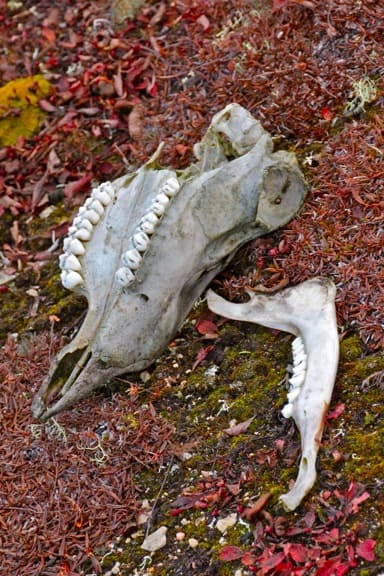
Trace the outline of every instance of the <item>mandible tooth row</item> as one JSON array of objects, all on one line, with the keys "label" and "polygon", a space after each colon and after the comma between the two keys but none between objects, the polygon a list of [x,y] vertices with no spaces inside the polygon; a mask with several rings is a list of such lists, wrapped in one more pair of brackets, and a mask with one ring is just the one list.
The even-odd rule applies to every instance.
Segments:
[{"label": "mandible tooth row", "polygon": [[64,287],[70,290],[84,283],[83,275],[81,275],[82,267],[79,257],[85,254],[85,247],[83,243],[89,241],[91,238],[94,226],[98,223],[103,215],[106,208],[115,198],[115,191],[111,182],[105,182],[93,190],[90,195],[79,209],[77,214],[68,230],[68,235],[64,240],[64,253],[59,258],[59,265],[61,269],[61,280]]},{"label": "mandible tooth row", "polygon": [[305,381],[307,365],[307,356],[302,338],[299,336],[294,339],[292,343],[293,367],[293,372],[289,380],[290,387],[287,396],[288,403],[282,408],[282,414],[285,418],[289,418],[293,416],[294,404],[300,394],[303,385]]},{"label": "mandible tooth row", "polygon": [[140,221],[139,225],[132,235],[131,241],[132,247],[123,254],[121,259],[123,266],[117,270],[115,276],[116,280],[120,286],[125,287],[129,286],[134,281],[135,277],[134,273],[139,267],[150,242],[150,236],[154,233],[157,226],[165,212],[172,198],[175,197],[180,189],[180,185],[178,181],[175,177],[170,177],[161,186],[149,209],[143,216]]}]

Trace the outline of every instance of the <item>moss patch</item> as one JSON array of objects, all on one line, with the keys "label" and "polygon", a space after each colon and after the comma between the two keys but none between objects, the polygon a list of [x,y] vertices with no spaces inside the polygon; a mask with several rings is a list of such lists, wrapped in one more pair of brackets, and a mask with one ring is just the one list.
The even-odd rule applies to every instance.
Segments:
[{"label": "moss patch", "polygon": [[24,78],[20,78],[9,82],[0,89],[0,146],[11,146],[15,144],[20,136],[28,138],[32,136],[39,128],[44,118],[45,114],[39,104],[39,100],[48,96],[51,88],[50,83],[41,74]]}]

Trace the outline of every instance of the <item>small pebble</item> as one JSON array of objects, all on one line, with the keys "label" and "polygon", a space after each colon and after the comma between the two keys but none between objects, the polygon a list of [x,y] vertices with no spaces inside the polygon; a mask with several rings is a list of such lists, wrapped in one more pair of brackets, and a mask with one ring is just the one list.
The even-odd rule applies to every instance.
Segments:
[{"label": "small pebble", "polygon": [[188,541],[189,546],[194,549],[198,546],[199,543],[197,539],[193,538],[190,538]]}]

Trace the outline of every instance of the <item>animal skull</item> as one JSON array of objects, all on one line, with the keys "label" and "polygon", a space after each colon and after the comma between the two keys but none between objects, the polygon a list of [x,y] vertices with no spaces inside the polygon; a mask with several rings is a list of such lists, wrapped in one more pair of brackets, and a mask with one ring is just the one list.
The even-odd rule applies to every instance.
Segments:
[{"label": "animal skull", "polygon": [[289,380],[288,402],[282,410],[284,418],[293,417],[301,435],[301,445],[302,453],[298,477],[292,490],[279,497],[288,510],[294,510],[312,487],[316,479],[316,459],[322,435],[326,415],[330,401],[337,371],[339,352],[339,344],[335,308],[335,285],[327,278],[314,278],[295,287],[291,287],[273,295],[256,294],[249,292],[250,299],[248,303],[237,304],[231,303],[209,290],[207,296],[209,308],[216,313],[232,319],[252,322],[291,333],[297,336],[292,344],[293,360],[293,373]]},{"label": "animal skull", "polygon": [[226,266],[240,246],[287,223],[298,212],[307,190],[293,153],[273,151],[272,138],[247,111],[237,104],[231,104],[214,116],[206,134],[194,150],[198,161],[182,172],[156,168],[156,156],[135,172],[112,182],[107,182],[94,189],[74,219],[64,243],[64,254],[60,257],[61,279],[65,287],[85,296],[88,301],[88,312],[78,334],[54,359],[48,375],[34,399],[32,407],[34,416],[45,419],[69,407],[119,374],[143,370],[156,359],[180,327],[193,304],[216,274]]}]

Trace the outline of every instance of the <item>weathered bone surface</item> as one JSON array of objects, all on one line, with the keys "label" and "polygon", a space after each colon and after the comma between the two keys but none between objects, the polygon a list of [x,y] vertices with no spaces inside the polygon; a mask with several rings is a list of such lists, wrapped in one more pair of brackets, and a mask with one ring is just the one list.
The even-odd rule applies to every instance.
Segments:
[{"label": "weathered bone surface", "polygon": [[295,287],[291,287],[273,295],[256,294],[249,292],[250,299],[247,303],[239,304],[230,303],[210,290],[207,295],[209,308],[216,313],[232,319],[252,322],[291,333],[297,336],[292,344],[293,360],[293,373],[289,380],[288,402],[281,411],[285,417],[293,417],[301,435],[301,445],[302,453],[298,475],[293,489],[279,498],[289,510],[294,510],[312,487],[316,479],[316,459],[322,435],[325,419],[332,393],[338,365],[339,347],[335,308],[335,285],[327,278],[314,278]]},{"label": "weathered bone surface", "polygon": [[180,327],[193,304],[216,274],[225,267],[241,245],[286,223],[296,214],[304,199],[306,187],[293,154],[281,151],[273,153],[272,138],[249,113],[237,104],[231,104],[214,116],[203,140],[194,148],[198,162],[180,172],[156,168],[156,156],[138,170],[111,183],[107,182],[96,188],[80,209],[64,242],[64,254],[60,257],[61,277],[64,286],[86,296],[88,303],[87,315],[76,337],[57,356],[33,403],[33,413],[36,417],[47,418],[68,407],[120,374],[144,369],[156,359]]}]

